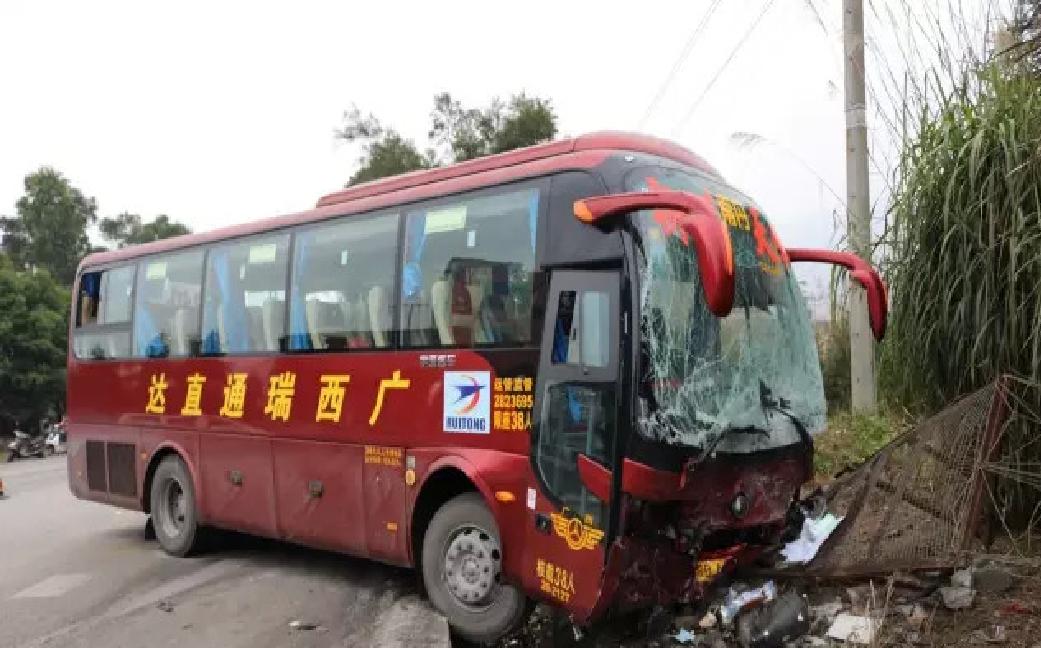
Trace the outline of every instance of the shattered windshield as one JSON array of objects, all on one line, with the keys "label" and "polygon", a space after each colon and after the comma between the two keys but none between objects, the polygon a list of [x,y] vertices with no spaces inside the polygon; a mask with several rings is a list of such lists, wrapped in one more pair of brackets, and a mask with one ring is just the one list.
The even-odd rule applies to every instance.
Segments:
[{"label": "shattered windshield", "polygon": [[708,310],[701,287],[695,249],[670,211],[660,210],[635,212],[632,216],[640,277],[640,307],[642,332],[639,431],[648,438],[710,451],[744,453],[788,445],[801,440],[800,426],[810,435],[822,430],[825,422],[825,402],[816,346],[804,299],[778,239],[757,207],[736,191],[703,176],[671,169],[657,167],[630,172],[627,183],[630,192],[667,188],[712,195],[721,217],[727,222],[733,249],[735,272],[735,296],[733,312],[720,320]]}]

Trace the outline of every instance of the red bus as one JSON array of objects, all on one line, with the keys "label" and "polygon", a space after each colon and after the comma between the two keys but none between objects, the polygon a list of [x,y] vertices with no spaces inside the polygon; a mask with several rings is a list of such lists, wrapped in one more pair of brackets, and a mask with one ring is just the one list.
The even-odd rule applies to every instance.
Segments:
[{"label": "red bus", "polygon": [[813,332],[790,262],[821,261],[845,265],[866,289],[875,335],[885,330],[885,291],[875,271],[850,254],[784,248],[759,207],[697,156],[676,144],[641,136],[604,132],[373,182],[324,196],[313,210],[89,256],[81,263],[74,289],[68,368],[68,481],[75,496],[149,513],[161,548],[176,556],[191,553],[207,527],[232,529],[417,568],[428,596],[459,636],[489,642],[516,626],[535,599],[557,604],[581,624],[613,611],[695,599],[720,571],[776,541],[811,469],[812,437],[825,423],[825,403]]}]

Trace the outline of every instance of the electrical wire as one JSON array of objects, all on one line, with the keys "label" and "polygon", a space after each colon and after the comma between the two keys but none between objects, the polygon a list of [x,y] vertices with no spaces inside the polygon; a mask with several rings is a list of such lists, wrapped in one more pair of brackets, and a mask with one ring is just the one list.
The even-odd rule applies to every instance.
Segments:
[{"label": "electrical wire", "polygon": [[690,119],[702,101],[728,66],[738,52],[743,46],[769,10],[773,5],[776,0],[769,0],[757,17],[742,37],[701,93],[688,110],[684,117],[673,130],[674,137]]},{"label": "electrical wire", "polygon": [[680,52],[671,69],[647,107],[637,129],[641,131],[672,83],[684,63],[689,56],[698,38],[717,8],[721,4],[721,0],[714,0],[705,13]]}]

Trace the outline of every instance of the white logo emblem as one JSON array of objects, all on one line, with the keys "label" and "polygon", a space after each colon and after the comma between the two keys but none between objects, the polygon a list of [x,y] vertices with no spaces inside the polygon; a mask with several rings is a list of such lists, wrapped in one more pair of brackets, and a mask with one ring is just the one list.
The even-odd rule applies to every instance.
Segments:
[{"label": "white logo emblem", "polygon": [[444,371],[443,392],[444,401],[443,414],[443,429],[447,432],[486,434],[490,432],[490,372],[484,371],[469,372],[465,371]]}]

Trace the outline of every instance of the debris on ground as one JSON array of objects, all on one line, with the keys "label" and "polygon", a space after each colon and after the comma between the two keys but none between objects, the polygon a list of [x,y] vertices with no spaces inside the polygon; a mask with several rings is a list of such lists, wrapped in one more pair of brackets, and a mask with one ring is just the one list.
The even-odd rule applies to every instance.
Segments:
[{"label": "debris on ground", "polygon": [[306,631],[315,630],[318,626],[317,624],[309,622],[298,620],[294,620],[288,624],[290,629],[300,631]]},{"label": "debris on ground", "polygon": [[770,601],[777,597],[777,588],[772,579],[761,586],[747,589],[741,584],[732,585],[728,591],[724,602],[720,610],[720,619],[725,624],[731,624],[741,611],[752,605]]},{"label": "debris on ground", "polygon": [[788,591],[773,600],[768,601],[741,614],[737,620],[737,634],[740,644],[746,648],[780,648],[806,634],[810,627],[808,606],[804,597],[795,591]]},{"label": "debris on ground", "polygon": [[835,599],[818,605],[810,606],[809,611],[812,619],[819,619],[829,623],[843,610],[843,604],[840,598]]},{"label": "debris on ground", "polygon": [[982,593],[1002,593],[1011,588],[1016,583],[1017,577],[1010,569],[991,563],[984,563],[979,565],[974,565],[971,571],[971,587]]},{"label": "debris on ground", "polygon": [[[543,605],[522,633],[501,644],[499,648],[548,648],[555,645],[588,648],[674,648],[678,646],[764,648],[799,648],[867,645],[882,647],[923,646],[1041,648],[1041,559],[1025,556],[1012,538],[996,541],[987,535],[987,497],[993,497],[987,479],[997,460],[993,452],[1002,438],[1003,394],[997,383],[967,397],[900,435],[862,465],[822,486],[820,507],[800,501],[801,516],[793,515],[791,532],[755,565],[720,576],[703,598],[668,611],[664,608],[603,621],[580,642],[570,632],[570,622]],[[1034,538],[1023,539],[1028,549],[1040,543]]]},{"label": "debris on ground", "polygon": [[816,555],[821,546],[838,526],[843,519],[830,513],[826,513],[818,518],[806,517],[798,538],[790,542],[782,549],[781,554],[789,564],[804,564],[812,560]]},{"label": "debris on ground", "polygon": [[827,632],[828,637],[843,641],[861,644],[870,644],[874,641],[877,624],[876,620],[865,616],[859,616],[840,612],[832,623]]},{"label": "debris on ground", "polygon": [[951,610],[961,610],[971,607],[975,596],[975,590],[966,587],[953,586],[949,587],[941,587],[939,590],[944,606]]},{"label": "debris on ground", "polygon": [[681,628],[673,637],[675,641],[681,644],[689,644],[694,642],[697,636],[685,628]]},{"label": "debris on ground", "polygon": [[951,585],[955,587],[967,589],[972,588],[973,584],[973,575],[971,569],[960,569],[953,572],[951,578]]},{"label": "debris on ground", "polygon": [[708,611],[704,616],[698,623],[698,626],[703,629],[708,629],[713,627],[717,625],[718,621],[717,611]]}]

